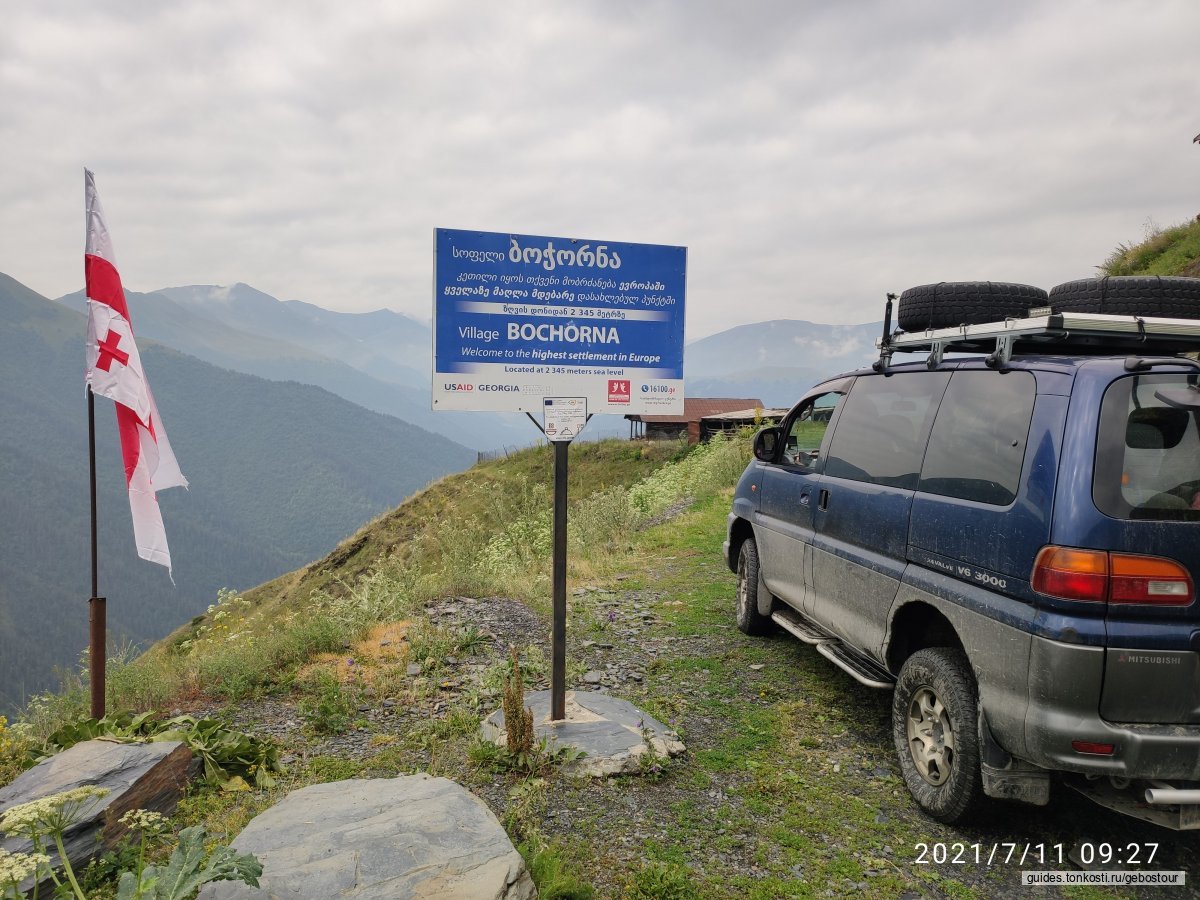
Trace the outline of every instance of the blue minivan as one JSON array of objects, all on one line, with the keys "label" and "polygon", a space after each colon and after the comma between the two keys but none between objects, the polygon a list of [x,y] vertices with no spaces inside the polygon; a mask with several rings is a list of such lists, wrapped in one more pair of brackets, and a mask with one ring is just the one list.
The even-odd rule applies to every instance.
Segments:
[{"label": "blue minivan", "polygon": [[[1047,293],[1021,285],[958,283],[921,286],[900,295],[897,332],[885,324],[880,359],[872,368],[832,378],[809,390],[779,425],[761,430],[733,501],[724,553],[737,578],[736,624],[749,635],[784,628],[866,685],[893,691],[893,732],[903,775],[911,794],[928,814],[947,823],[965,819],[994,797],[1046,805],[1055,773],[1099,802],[1174,828],[1200,828],[1200,499],[1200,278],[1104,278],[1068,283]],[[921,352],[917,362],[896,363],[895,354]]]}]

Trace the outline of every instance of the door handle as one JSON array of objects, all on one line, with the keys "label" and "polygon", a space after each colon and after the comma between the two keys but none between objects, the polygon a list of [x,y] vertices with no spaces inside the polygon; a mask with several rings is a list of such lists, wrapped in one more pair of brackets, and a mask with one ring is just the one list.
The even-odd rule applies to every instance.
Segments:
[{"label": "door handle", "polygon": [[828,508],[829,492],[823,488],[819,493],[818,508],[823,511]]}]

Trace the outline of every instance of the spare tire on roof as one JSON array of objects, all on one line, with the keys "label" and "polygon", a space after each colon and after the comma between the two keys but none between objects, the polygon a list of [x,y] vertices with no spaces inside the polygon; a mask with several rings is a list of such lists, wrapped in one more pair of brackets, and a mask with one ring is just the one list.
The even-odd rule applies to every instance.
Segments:
[{"label": "spare tire on roof", "polygon": [[915,332],[1002,320],[1014,316],[1025,316],[1030,308],[1047,305],[1047,294],[1043,289],[1025,284],[986,282],[944,282],[913,287],[903,292],[898,301],[897,322],[901,330]]},{"label": "spare tire on roof", "polygon": [[1049,293],[1049,302],[1055,312],[1068,312],[1194,319],[1200,319],[1200,278],[1173,276],[1108,276],[1067,282],[1052,288]]}]

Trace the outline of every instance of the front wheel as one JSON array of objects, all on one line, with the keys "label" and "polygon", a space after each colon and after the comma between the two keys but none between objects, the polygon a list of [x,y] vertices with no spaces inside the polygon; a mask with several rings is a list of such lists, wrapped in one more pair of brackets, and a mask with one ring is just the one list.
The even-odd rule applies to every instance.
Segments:
[{"label": "front wheel", "polygon": [[939,821],[953,823],[969,818],[983,801],[978,732],[978,717],[975,681],[965,654],[957,649],[938,647],[920,650],[907,660],[901,670],[893,698],[893,733],[903,776],[910,793],[925,812]]},{"label": "front wheel", "polygon": [[770,618],[761,614],[758,610],[758,602],[759,592],[766,590],[760,579],[760,570],[756,544],[753,538],[747,538],[741,545],[738,556],[736,602],[736,619],[738,628],[747,635],[762,635],[770,632],[772,624]]}]

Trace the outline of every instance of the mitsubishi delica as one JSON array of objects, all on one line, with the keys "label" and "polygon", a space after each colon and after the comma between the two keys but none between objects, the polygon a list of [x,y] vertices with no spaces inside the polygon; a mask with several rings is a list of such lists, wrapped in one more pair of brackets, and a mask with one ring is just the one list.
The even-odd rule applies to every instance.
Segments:
[{"label": "mitsubishi delica", "polygon": [[864,684],[892,692],[892,729],[903,777],[918,805],[934,818],[951,823],[968,817],[994,798],[1046,805],[1052,782],[1066,782],[1099,802],[1172,828],[1200,828],[1200,441],[1200,278],[1112,277],[1071,282],[1047,292],[1024,285],[975,282],[922,285],[900,295],[894,332],[889,298],[879,359],[871,368],[830,378],[809,390],[779,424],[760,431],[733,500],[724,557],[736,577],[736,622],[745,634],[788,631]]}]

